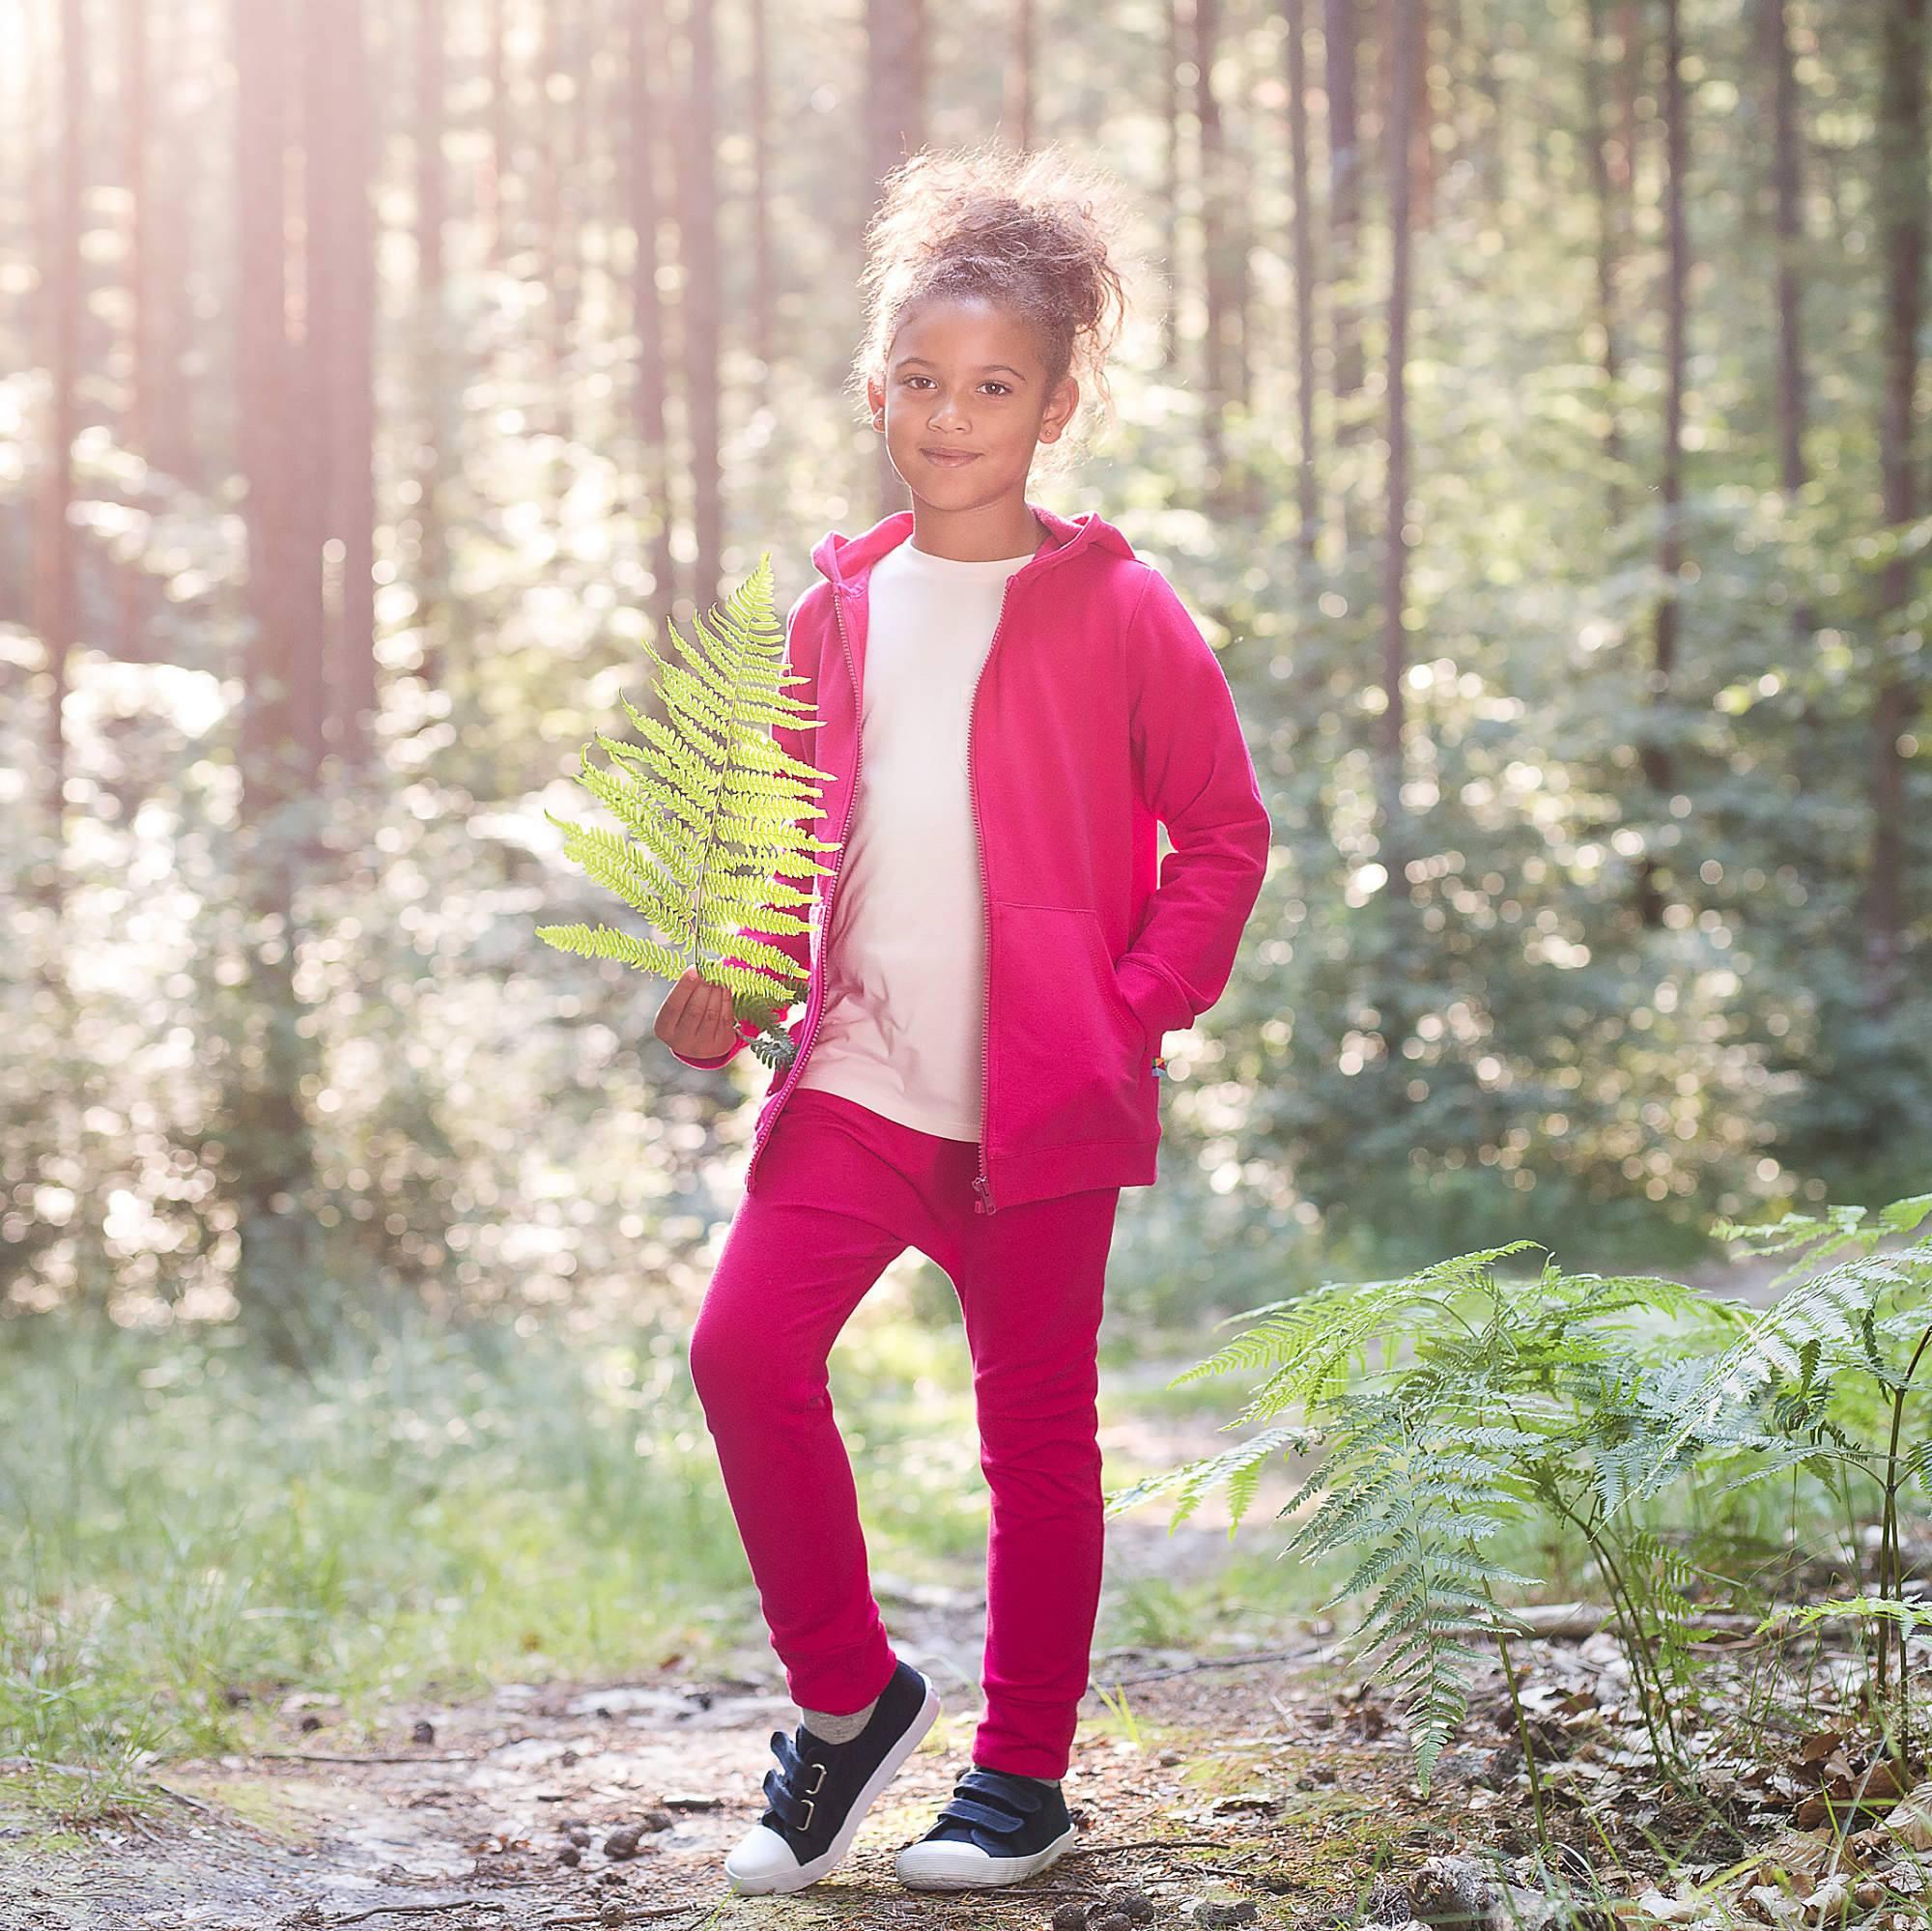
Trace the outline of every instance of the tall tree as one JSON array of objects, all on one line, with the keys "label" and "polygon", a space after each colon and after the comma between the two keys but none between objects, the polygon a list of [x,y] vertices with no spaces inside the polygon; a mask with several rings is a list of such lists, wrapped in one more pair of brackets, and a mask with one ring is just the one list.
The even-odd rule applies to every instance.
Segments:
[{"label": "tall tree", "polygon": [[1220,0],[1194,0],[1192,59],[1194,64],[1205,301],[1203,351],[1203,422],[1211,497],[1227,502],[1233,484],[1226,452],[1223,414],[1229,401],[1234,367],[1237,296],[1233,266],[1224,135],[1213,72],[1220,47]]},{"label": "tall tree", "polygon": [[[867,204],[869,213],[885,176],[906,156],[922,148],[925,139],[925,29],[923,0],[867,0],[867,87],[869,172]],[[904,485],[892,466],[884,438],[876,439],[875,486],[882,510],[900,508],[905,500]]]},{"label": "tall tree", "polygon": [[[1360,139],[1356,108],[1356,0],[1325,0],[1324,22],[1330,186],[1329,197],[1329,285],[1333,350],[1334,440],[1339,449],[1360,441],[1369,428],[1358,412],[1357,400],[1366,379],[1361,336],[1359,266],[1362,191]],[[1340,505],[1340,529],[1345,550],[1351,541],[1351,517],[1346,494]]]},{"label": "tall tree", "polygon": [[1588,0],[1582,77],[1590,173],[1597,215],[1596,257],[1597,302],[1605,398],[1605,450],[1608,463],[1605,508],[1607,527],[1616,528],[1625,513],[1622,474],[1624,453],[1619,398],[1620,365],[1618,274],[1623,244],[1620,198],[1613,190],[1604,95],[1604,0]]},{"label": "tall tree", "polygon": [[629,9],[629,176],[631,221],[636,239],[633,279],[634,320],[639,345],[633,401],[640,455],[639,471],[651,542],[653,601],[659,612],[668,612],[676,597],[668,429],[669,368],[667,308],[659,278],[662,217],[670,197],[659,130],[666,112],[660,77],[664,72],[665,50],[660,43],[658,0],[632,0]]},{"label": "tall tree", "polygon": [[[306,315],[303,383],[315,409],[305,445],[316,465],[308,568],[322,573],[317,608],[316,667],[307,678],[327,718],[326,743],[351,769],[366,768],[371,759],[377,695],[374,592],[376,278],[370,75],[365,0],[305,0],[311,43],[305,69],[306,148]],[[418,517],[431,519],[434,504],[419,500]]]},{"label": "tall tree", "polygon": [[1183,35],[1181,10],[1187,0],[1165,0],[1163,14],[1166,31],[1166,53],[1161,65],[1163,81],[1163,143],[1161,214],[1164,269],[1168,286],[1161,321],[1162,368],[1171,372],[1179,365],[1179,318],[1181,301],[1180,243],[1181,151],[1180,122],[1182,99],[1179,73],[1182,63]]},{"label": "tall tree", "polygon": [[1408,465],[1406,396],[1410,290],[1412,160],[1409,142],[1413,99],[1413,71],[1418,52],[1420,0],[1391,0],[1387,55],[1390,72],[1386,135],[1391,267],[1387,315],[1386,418],[1387,462],[1382,592],[1382,712],[1378,722],[1377,763],[1380,851],[1393,905],[1406,898],[1410,838],[1403,797],[1404,692],[1407,668],[1406,639],[1403,622],[1406,582]]},{"label": "tall tree", "polygon": [[45,349],[51,378],[46,475],[40,495],[36,617],[50,675],[44,736],[46,822],[51,840],[46,877],[49,903],[61,904],[68,757],[64,714],[76,619],[74,536],[69,513],[73,492],[72,448],[77,430],[81,348],[84,159],[90,136],[87,77],[90,47],[83,0],[61,0],[58,35],[59,78],[55,177],[43,238],[43,278],[50,293]]},{"label": "tall tree", "polygon": [[1763,57],[1769,69],[1774,141],[1773,181],[1776,243],[1774,299],[1777,329],[1777,411],[1780,486],[1794,497],[1804,486],[1806,476],[1804,453],[1805,412],[1803,297],[1798,271],[1803,240],[1801,133],[1798,123],[1797,77],[1788,30],[1785,0],[1760,0],[1759,17]]},{"label": "tall tree", "polygon": [[693,600],[696,608],[707,608],[719,595],[723,544],[719,342],[722,307],[716,150],[716,30],[710,0],[689,0],[685,11],[682,135],[677,145],[679,183],[679,230],[683,278],[681,305],[684,389],[689,438],[696,550]]},{"label": "tall tree", "polygon": [[[1671,699],[1676,666],[1679,606],[1677,587],[1684,563],[1682,514],[1688,303],[1690,263],[1685,189],[1688,161],[1688,137],[1679,0],[1662,0],[1663,117],[1666,154],[1663,185],[1667,244],[1665,301],[1665,403],[1662,432],[1661,516],[1658,565],[1662,587],[1654,614],[1653,661],[1646,695],[1651,705],[1661,711]],[[1653,818],[1663,810],[1674,784],[1674,759],[1654,726],[1646,730],[1639,762],[1650,792]],[[1661,868],[1654,845],[1645,852],[1638,865],[1637,908],[1642,925],[1653,928],[1662,923],[1662,895],[1656,881]]]},{"label": "tall tree", "polygon": [[1320,533],[1316,467],[1315,413],[1316,366],[1314,326],[1316,308],[1313,218],[1310,191],[1308,80],[1305,37],[1305,0],[1283,0],[1286,39],[1292,203],[1291,242],[1296,355],[1295,396],[1298,436],[1296,470],[1297,542],[1306,561],[1313,563]]},{"label": "tall tree", "polygon": [[1022,149],[1031,149],[1034,143],[1034,119],[1036,95],[1037,19],[1036,0],[1012,0],[1013,15],[1012,40],[1006,70],[1003,119],[1010,139]]},{"label": "tall tree", "polygon": [[[1928,172],[1925,116],[1928,0],[1886,0],[1882,20],[1876,198],[1884,276],[1884,368],[1880,421],[1882,510],[1887,522],[1899,530],[1917,516],[1915,412],[1927,234]],[[1866,1006],[1875,1015],[1889,1012],[1901,987],[1907,855],[1905,733],[1920,703],[1916,661],[1897,635],[1884,635],[1879,645],[1878,682],[1870,722],[1870,844],[1863,913]],[[1877,617],[1882,633],[1905,626],[1916,592],[1917,559],[1900,545],[1884,568]]]},{"label": "tall tree", "polygon": [[235,1203],[239,1236],[236,1295],[274,1360],[296,1367],[310,1359],[318,1306],[320,1232],[312,1205],[316,1163],[302,1099],[314,1051],[304,1034],[295,981],[298,809],[304,796],[302,754],[294,716],[295,648],[311,634],[297,613],[308,582],[300,543],[298,444],[307,427],[297,418],[288,327],[285,185],[289,37],[280,7],[258,0],[232,0],[236,130],[236,410],[248,562],[241,739],[242,887],[249,911],[247,1040],[229,1065],[223,1178]]},{"label": "tall tree", "polygon": [[[423,423],[415,452],[416,615],[422,657],[418,674],[427,687],[440,690],[447,681],[452,614],[449,608],[449,558],[441,512],[445,478],[454,467],[459,432],[454,412],[455,360],[450,340],[444,245],[448,199],[444,145],[446,119],[446,61],[443,0],[415,0],[413,135],[416,259],[414,374]],[[552,265],[553,318],[558,342],[568,323],[564,310],[575,270],[575,249],[565,239],[576,231],[567,218],[559,223]],[[559,359],[553,378],[567,435],[571,385]]]},{"label": "tall tree", "polygon": [[770,215],[770,96],[766,0],[750,0],[748,30],[751,45],[750,101],[752,160],[753,352],[762,373],[758,383],[762,392],[767,387],[775,334],[775,295]]}]

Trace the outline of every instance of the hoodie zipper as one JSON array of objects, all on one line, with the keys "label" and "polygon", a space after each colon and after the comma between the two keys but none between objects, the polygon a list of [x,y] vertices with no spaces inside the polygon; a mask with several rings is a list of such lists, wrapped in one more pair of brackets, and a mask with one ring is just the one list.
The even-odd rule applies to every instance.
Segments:
[{"label": "hoodie zipper", "polygon": [[[817,978],[822,990],[825,945],[830,941],[832,912],[846,858],[846,842],[855,809],[863,753],[863,709],[858,676],[843,615],[843,584],[834,585],[834,611],[853,693],[854,714],[854,760],[852,781],[842,826],[834,877],[829,882],[820,920]],[[822,1020],[823,1001],[821,996],[819,1011],[789,1068],[762,1144],[755,1148],[747,1168],[744,1186],[749,1193],[759,1160],[777,1123],[778,1115],[802,1073]]]},{"label": "hoodie zipper", "polygon": [[1000,610],[969,707],[968,737],[969,785],[982,892],[982,915],[985,934],[984,951],[982,1034],[982,1085],[979,1172],[972,1185],[978,1195],[975,1211],[991,1214],[994,1210],[988,1169],[988,1144],[990,1129],[991,912],[990,884],[985,865],[984,840],[980,818],[976,761],[974,757],[974,731],[980,689],[996,650],[1015,572],[1009,575],[1003,587]]}]

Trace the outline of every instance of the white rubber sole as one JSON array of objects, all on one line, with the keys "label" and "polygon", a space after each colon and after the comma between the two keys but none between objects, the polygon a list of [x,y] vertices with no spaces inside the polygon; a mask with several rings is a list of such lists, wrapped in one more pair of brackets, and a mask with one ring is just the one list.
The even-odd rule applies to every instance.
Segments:
[{"label": "white rubber sole", "polygon": [[1070,1828],[1039,1851],[1024,1857],[996,1858],[957,1839],[919,1840],[901,1849],[895,1861],[895,1873],[911,1888],[988,1888],[1020,1882],[1044,1870],[1075,1844],[1079,1833],[1076,1826]]},{"label": "white rubber sole", "polygon": [[[841,1828],[826,1851],[807,1862],[774,1870],[746,1870],[733,1864],[740,1844],[724,1860],[724,1870],[735,1892],[759,1895],[789,1893],[804,1888],[831,1872],[843,1860],[867,1810],[913,1752],[937,1718],[942,1707],[937,1690],[927,1678],[924,1700],[910,1724],[861,1789]],[[760,1838],[783,1844],[778,1833],[757,1823],[743,1843],[756,1844]]]}]

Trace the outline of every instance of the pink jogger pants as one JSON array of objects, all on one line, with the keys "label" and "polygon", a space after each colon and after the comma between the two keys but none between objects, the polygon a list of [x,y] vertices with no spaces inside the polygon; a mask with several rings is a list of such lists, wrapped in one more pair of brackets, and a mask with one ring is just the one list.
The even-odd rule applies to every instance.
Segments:
[{"label": "pink jogger pants", "polygon": [[829,1401],[827,1364],[832,1344],[866,1292],[909,1243],[948,1273],[960,1299],[973,1368],[982,1469],[991,1493],[982,1713],[972,1759],[987,1767],[1043,1778],[1065,1775],[1088,1677],[1105,1550],[1095,1351],[1119,1188],[1086,1190],[982,1214],[975,1211],[976,1143],[923,1134],[832,1092],[804,1087],[790,1097],[760,1160],[756,1191],[743,1196],[689,1341],[691,1368],[768,1626],[794,1701],[837,1713],[862,1708],[882,1690],[896,1662],[872,1593],[850,1462]]}]

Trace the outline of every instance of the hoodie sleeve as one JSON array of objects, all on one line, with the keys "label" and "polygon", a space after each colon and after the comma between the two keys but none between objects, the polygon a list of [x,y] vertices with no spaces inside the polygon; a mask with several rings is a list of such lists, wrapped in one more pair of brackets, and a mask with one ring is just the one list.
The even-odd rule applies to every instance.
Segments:
[{"label": "hoodie sleeve", "polygon": [[1172,844],[1132,948],[1116,963],[1121,991],[1155,1042],[1165,1032],[1184,1030],[1216,1002],[1230,979],[1243,929],[1260,893],[1268,861],[1271,826],[1230,688],[1218,659],[1166,578],[1152,568],[1124,637],[1132,753],[1144,802],[1167,830]]},{"label": "hoodie sleeve", "polygon": [[[787,695],[816,706],[817,693],[816,663],[802,664],[793,657],[792,640],[799,612],[811,590],[808,588],[792,606],[786,619],[786,669],[804,672],[810,680],[805,686],[789,686]],[[695,1068],[713,1071],[730,1064],[749,1041],[758,1036],[758,1028],[748,1020],[737,1022],[737,1037],[723,1054],[707,1058],[693,1058],[672,1050],[674,1056]],[[773,739],[787,754],[814,765],[813,742],[820,732],[781,724],[773,727]],[[741,927],[744,933],[781,949],[797,962],[802,972],[810,972],[809,933],[773,934]],[[814,883],[809,873],[804,879],[781,873],[780,879],[803,892]],[[819,822],[813,814],[804,813],[795,821],[808,832]],[[732,955],[724,963],[745,966],[750,962]]]}]

